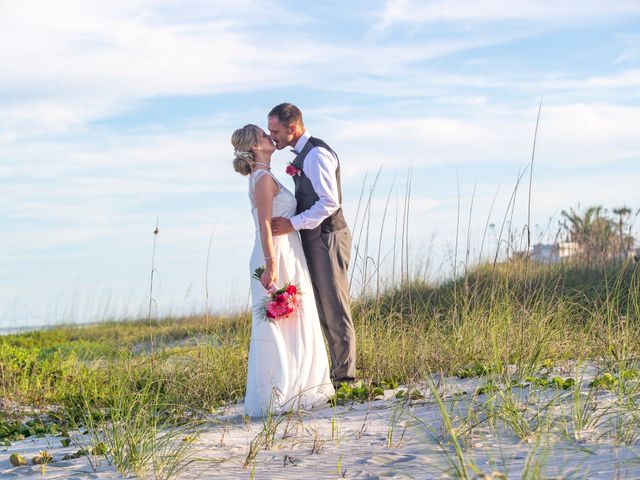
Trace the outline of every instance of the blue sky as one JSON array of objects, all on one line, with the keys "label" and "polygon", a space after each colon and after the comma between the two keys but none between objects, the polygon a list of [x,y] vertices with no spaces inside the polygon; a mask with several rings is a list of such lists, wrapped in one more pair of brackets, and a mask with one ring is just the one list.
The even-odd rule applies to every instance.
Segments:
[{"label": "blue sky", "polygon": [[[449,275],[465,254],[454,255],[459,188],[462,245],[470,238],[472,257],[477,258],[486,221],[500,225],[517,176],[529,163],[538,104],[544,97],[534,170],[532,224],[535,239],[553,238],[561,210],[596,204],[640,208],[640,3],[636,1],[366,1],[345,2],[241,1],[118,1],[0,2],[0,230],[0,326],[76,322],[146,313],[155,221],[158,216],[154,315],[200,313],[205,307],[205,276],[212,310],[236,309],[246,304],[249,280],[247,264],[254,237],[245,179],[231,169],[230,132],[246,123],[266,124],[266,113],[277,103],[290,100],[302,108],[308,130],[326,141],[341,155],[346,216],[357,237],[356,211],[363,182],[368,190],[379,168],[383,170],[372,197],[369,255],[377,262],[377,238],[386,201],[395,178],[382,244],[383,272],[390,279],[395,210],[401,211],[406,175],[411,167],[410,251],[413,265],[429,257],[433,278]],[[520,233],[527,220],[526,185],[517,197],[512,230]],[[291,155],[285,151],[274,156],[274,169],[284,183],[291,182],[282,172]],[[356,258],[353,294],[362,290],[362,260]],[[466,228],[475,184],[471,229]],[[210,238],[209,275],[204,275]],[[487,242],[495,250],[495,232]]]}]

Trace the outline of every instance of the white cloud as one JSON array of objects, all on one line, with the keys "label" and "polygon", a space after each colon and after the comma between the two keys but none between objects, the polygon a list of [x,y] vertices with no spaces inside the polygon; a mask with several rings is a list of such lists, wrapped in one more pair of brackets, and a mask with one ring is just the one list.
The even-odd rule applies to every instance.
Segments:
[{"label": "white cloud", "polygon": [[8,5],[0,18],[0,61],[9,67],[3,73],[3,86],[20,91],[32,91],[73,94],[90,93],[107,97],[146,98],[159,95],[216,93],[222,91],[240,91],[270,82],[286,82],[299,64],[308,64],[318,50],[311,41],[299,41],[300,52],[291,58],[284,57],[277,49],[269,48],[267,41],[283,37],[269,22],[299,22],[302,16],[289,13],[283,6],[273,2],[194,2],[190,5],[144,0],[129,2],[84,2],[67,0],[53,4],[29,1]]},{"label": "white cloud", "polygon": [[599,164],[613,163],[620,160],[638,158],[640,150],[640,140],[637,127],[640,123],[640,107],[599,104],[574,104],[572,105],[553,105],[543,108],[540,150],[541,158],[546,158],[549,164],[558,164],[577,167]]},{"label": "white cloud", "polygon": [[[640,80],[637,69],[616,74],[574,78],[564,75],[552,79],[529,71],[523,74],[499,73],[455,73],[430,67],[425,62],[462,52],[507,42],[526,34],[520,31],[498,32],[486,28],[463,36],[440,33],[427,38],[403,39],[366,35],[350,44],[337,44],[321,32],[303,29],[314,20],[277,2],[190,2],[186,5],[146,0],[90,3],[69,0],[48,5],[33,1],[3,4],[0,19],[0,63],[7,66],[0,81],[3,90],[11,93],[12,101],[0,101],[0,146],[20,138],[78,130],[89,123],[137,108],[141,101],[160,96],[211,94],[254,90],[268,86],[299,88],[307,87],[388,97],[451,97],[451,89],[470,90],[463,95],[482,98],[486,89],[517,91],[524,94],[582,91],[584,96],[594,91],[611,95],[623,88],[635,88]],[[596,2],[583,0],[577,9],[574,3],[504,2],[483,3],[443,1],[426,5],[404,1],[387,3],[389,21],[429,22],[443,18],[519,18],[578,15],[596,19],[633,14],[637,9],[630,2],[613,2],[604,9]],[[294,28],[291,37],[296,46],[294,55],[285,53],[282,32],[270,24]]]},{"label": "white cloud", "polygon": [[2,105],[0,112],[0,129],[4,131],[5,141],[0,136],[0,146],[9,144],[20,138],[31,137],[50,134],[55,135],[63,134],[75,130],[82,130],[87,123],[118,112],[124,110],[117,105],[104,100],[94,99],[87,99],[83,101],[76,98],[65,99],[55,98],[36,101],[32,100],[14,101]]},{"label": "white cloud", "polygon": [[640,83],[640,69],[628,69],[615,74],[596,76],[587,76],[583,78],[563,78],[543,79],[529,83],[529,88],[533,87],[543,92],[548,91],[572,91],[574,95],[591,91],[596,92],[606,90],[614,91],[618,89],[627,88],[637,88]]},{"label": "white cloud", "polygon": [[[489,105],[481,105],[469,108],[466,114],[453,113],[449,116],[406,116],[402,118],[355,119],[337,128],[334,134],[338,144],[343,145],[350,162],[345,168],[347,177],[380,165],[412,164],[416,166],[432,165],[498,162],[524,165],[528,162],[531,152],[537,109],[532,108],[522,111]],[[537,146],[537,162],[552,167],[571,167],[606,164],[620,160],[629,159],[633,152],[640,152],[640,141],[636,126],[640,124],[640,107],[605,104],[552,104],[543,106]],[[356,149],[351,150],[350,145],[359,145]]]},{"label": "white cloud", "polygon": [[[202,13],[196,20],[180,14],[178,6],[169,2],[159,3],[146,0],[130,2],[93,2],[65,1],[52,4],[32,1],[3,3],[0,16],[0,64],[5,65],[0,83],[4,91],[12,94],[13,101],[6,102],[0,120],[0,128],[6,131],[2,139],[5,143],[16,136],[46,132],[56,133],[135,107],[140,100],[164,95],[205,94],[245,90],[267,84],[284,84],[293,77],[297,67],[308,62],[318,51],[310,42],[301,54],[276,67],[282,60],[281,54],[269,48],[260,48],[261,37],[250,27],[263,24],[267,19],[255,14],[268,10],[285,21],[297,19],[275,4],[252,2],[237,7],[231,2],[196,2]],[[235,21],[224,20],[224,13],[234,12]]]},{"label": "white cloud", "polygon": [[557,23],[578,22],[583,20],[600,21],[604,18],[609,17],[640,14],[640,4],[631,0],[620,0],[603,3],[597,0],[546,1],[524,0],[515,1],[505,0],[486,0],[481,2],[470,0],[440,0],[425,2],[414,0],[389,0],[381,16],[381,22],[383,26],[406,23],[413,24],[420,23],[477,21],[481,22],[512,21],[520,20],[533,22],[542,21],[553,24]]},{"label": "white cloud", "polygon": [[[110,139],[111,131],[95,132],[84,140],[73,144],[31,141],[0,149],[1,158],[21,158],[20,162],[3,164],[3,175],[14,179],[4,186],[0,214],[13,221],[42,222],[40,228],[48,233],[56,245],[88,240],[117,225],[134,228],[159,213],[167,215],[173,201],[188,202],[197,195],[218,195],[246,201],[246,179],[233,172],[230,165],[229,126],[219,125],[215,129],[191,128],[169,132],[152,129]],[[357,196],[364,173],[369,172],[370,179],[380,165],[387,176],[397,171],[399,185],[407,167],[461,166],[463,177],[465,166],[499,162],[514,172],[518,165],[524,167],[529,159],[536,111],[533,107],[524,112],[480,103],[464,108],[465,116],[456,111],[447,116],[386,117],[375,119],[358,117],[352,109],[348,122],[314,116],[314,127],[323,132],[343,159],[343,180]],[[535,168],[570,168],[603,165],[629,158],[630,152],[640,151],[635,125],[640,124],[640,108],[600,104],[544,105]],[[184,221],[207,226],[206,219],[217,212],[243,219],[242,205],[190,205],[175,206]],[[24,234],[14,235],[10,245],[27,249],[40,241],[37,236],[30,241],[27,228]],[[287,155],[279,151],[273,167],[278,169]],[[76,230],[85,228],[87,235],[80,235]]]},{"label": "white cloud", "polygon": [[[481,229],[498,182],[510,182],[529,159],[539,96],[545,94],[534,181],[536,219],[581,200],[605,203],[638,202],[633,172],[612,170],[614,165],[640,151],[635,125],[640,124],[640,108],[628,104],[640,81],[640,73],[633,63],[637,37],[612,33],[612,39],[623,47],[610,58],[621,67],[579,73],[540,65],[540,70],[510,55],[494,54],[491,48],[574,21],[598,23],[630,18],[638,12],[637,3],[561,2],[387,2],[386,29],[370,31],[376,5],[355,16],[352,11],[340,10],[340,21],[331,27],[287,2],[186,1],[43,2],[2,2],[0,12],[0,90],[0,172],[3,184],[0,217],[12,234],[0,237],[4,272],[22,284],[3,290],[2,304],[37,290],[43,298],[56,298],[73,284],[95,278],[98,265],[102,284],[145,298],[154,220],[160,215],[159,259],[163,276],[161,304],[184,305],[183,292],[200,290],[209,235],[217,221],[211,285],[218,308],[233,294],[246,301],[246,265],[254,235],[244,179],[231,170],[229,135],[244,120],[262,121],[272,97],[289,90],[301,101],[308,127],[335,147],[342,159],[346,214],[353,220],[363,175],[383,165],[384,187],[376,190],[373,211],[383,211],[391,175],[398,171],[397,187],[401,193],[407,166],[430,181],[432,191],[417,183],[413,188],[411,233],[416,246],[437,230],[441,247],[455,235],[457,174],[462,184],[463,211],[468,211],[471,178],[487,164],[492,165],[488,185],[478,185],[473,231]],[[215,119],[202,112],[177,118],[148,118],[155,98],[218,94]],[[253,107],[225,107],[225,92],[246,92],[257,102]],[[501,217],[510,193],[509,183],[500,193],[493,216]],[[548,174],[562,170],[575,172],[568,178],[548,180]],[[290,157],[281,151],[273,162],[276,170]],[[47,275],[39,274],[33,264],[40,261],[49,265]],[[596,175],[609,165],[610,175]]]},{"label": "white cloud", "polygon": [[614,64],[625,63],[640,59],[640,34],[619,34],[617,37],[620,39],[624,47],[624,51],[616,59]]}]

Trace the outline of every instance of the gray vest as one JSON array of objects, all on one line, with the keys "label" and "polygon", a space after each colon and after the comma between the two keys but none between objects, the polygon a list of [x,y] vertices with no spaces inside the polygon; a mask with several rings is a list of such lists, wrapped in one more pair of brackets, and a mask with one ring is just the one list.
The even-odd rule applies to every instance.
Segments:
[{"label": "gray vest", "polygon": [[[314,137],[310,137],[302,150],[296,157],[292,163],[296,168],[300,170],[300,175],[293,175],[293,179],[295,184],[295,195],[297,202],[297,206],[296,213],[298,214],[309,209],[318,201],[319,197],[316,193],[311,182],[304,172],[303,169],[305,159],[311,149],[315,147],[321,147],[328,150],[338,158],[331,148],[323,141]],[[328,233],[348,228],[342,212],[342,206],[322,222],[319,227],[322,233]],[[342,198],[340,176],[340,166],[338,161],[338,165],[336,169],[336,178],[340,205],[342,203]],[[300,233],[304,236],[304,228]]]}]

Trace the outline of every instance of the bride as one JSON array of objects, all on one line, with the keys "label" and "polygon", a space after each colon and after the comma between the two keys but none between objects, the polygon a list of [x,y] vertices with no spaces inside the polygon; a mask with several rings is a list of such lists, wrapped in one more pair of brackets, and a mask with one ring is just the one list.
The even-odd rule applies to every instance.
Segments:
[{"label": "bride", "polygon": [[[279,236],[272,236],[270,221],[272,217],[290,217],[295,214],[296,202],[294,195],[283,186],[271,173],[271,158],[276,146],[261,128],[250,124],[234,131],[231,142],[235,150],[234,169],[241,174],[249,177],[249,194],[256,231],[256,238],[250,261],[250,272],[261,266],[265,268],[260,280],[251,279],[251,291],[253,310],[246,393],[244,409],[245,415],[260,416],[268,412],[278,412],[299,408],[309,408],[316,404],[324,403],[335,393],[330,380],[328,360],[307,265],[298,232]],[[267,319],[264,314],[264,297],[272,286],[282,287],[286,283],[296,284],[302,293],[299,305],[290,317],[274,321]]]}]

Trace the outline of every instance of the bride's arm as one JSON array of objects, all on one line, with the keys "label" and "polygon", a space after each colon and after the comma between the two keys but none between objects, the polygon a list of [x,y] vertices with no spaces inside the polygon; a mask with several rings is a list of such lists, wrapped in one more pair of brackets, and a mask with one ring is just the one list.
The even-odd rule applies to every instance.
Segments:
[{"label": "bride's arm", "polygon": [[277,193],[278,189],[277,185],[274,180],[270,175],[264,175],[257,181],[254,192],[254,200],[257,208],[258,220],[260,234],[262,247],[265,257],[265,270],[261,278],[261,282],[265,289],[268,289],[277,282],[276,268],[272,238],[271,222],[273,199]]}]

